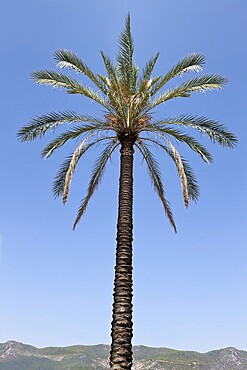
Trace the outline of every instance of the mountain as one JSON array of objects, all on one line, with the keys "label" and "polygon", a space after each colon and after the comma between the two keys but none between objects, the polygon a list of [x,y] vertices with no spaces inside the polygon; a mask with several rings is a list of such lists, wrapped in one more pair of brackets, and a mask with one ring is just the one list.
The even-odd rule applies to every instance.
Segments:
[{"label": "mountain", "polygon": [[[9,342],[0,344],[0,370],[96,370],[102,370],[109,369],[108,362],[110,347],[107,345],[84,346],[80,345],[65,347],[50,347],[39,349],[35,347],[13,341],[7,341]],[[205,353],[201,353],[190,351],[179,351],[166,348],[154,348],[142,346],[134,346],[134,361],[133,370],[233,370],[247,370],[247,352],[231,347]]]}]

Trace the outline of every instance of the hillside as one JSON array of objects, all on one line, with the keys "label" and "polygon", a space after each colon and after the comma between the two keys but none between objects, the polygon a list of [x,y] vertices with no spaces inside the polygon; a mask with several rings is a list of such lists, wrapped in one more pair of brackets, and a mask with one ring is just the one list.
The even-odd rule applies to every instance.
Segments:
[{"label": "hillside", "polygon": [[[65,347],[49,347],[41,349],[13,341],[0,344],[0,370],[90,370],[94,369],[101,370],[109,369],[108,365],[109,345],[104,345],[84,346],[80,345]],[[188,351],[180,351],[164,348],[154,348],[142,346],[134,346],[134,363],[133,370],[187,370],[191,369],[206,370],[247,370],[247,352],[232,347],[203,353]]]}]

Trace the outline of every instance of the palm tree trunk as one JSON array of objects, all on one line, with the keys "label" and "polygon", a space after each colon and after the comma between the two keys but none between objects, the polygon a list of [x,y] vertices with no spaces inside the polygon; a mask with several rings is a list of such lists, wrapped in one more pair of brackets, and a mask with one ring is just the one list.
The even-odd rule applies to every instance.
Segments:
[{"label": "palm tree trunk", "polygon": [[110,357],[110,369],[114,370],[131,369],[132,365],[132,338],[133,334],[132,311],[132,288],[133,284],[132,275],[132,244],[133,236],[132,232],[133,228],[132,216],[133,194],[133,141],[129,136],[121,141],[121,148],[119,190],[119,203],[118,212],[117,235],[116,265],[115,269],[113,315],[111,337],[112,335],[112,341]]}]

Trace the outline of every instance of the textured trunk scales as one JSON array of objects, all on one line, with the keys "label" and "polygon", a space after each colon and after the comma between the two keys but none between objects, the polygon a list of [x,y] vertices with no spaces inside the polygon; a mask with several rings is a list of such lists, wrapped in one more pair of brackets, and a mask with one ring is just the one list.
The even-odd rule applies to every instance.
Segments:
[{"label": "textured trunk scales", "polygon": [[121,156],[120,162],[119,201],[117,231],[117,240],[116,261],[114,287],[114,295],[112,328],[111,332],[112,340],[110,359],[110,370],[116,370],[131,369],[132,365],[132,338],[133,334],[132,311],[132,288],[133,284],[132,277],[132,244],[133,236],[132,232],[133,228],[132,217],[133,191],[133,140],[129,137],[120,140],[122,145],[120,150]]}]

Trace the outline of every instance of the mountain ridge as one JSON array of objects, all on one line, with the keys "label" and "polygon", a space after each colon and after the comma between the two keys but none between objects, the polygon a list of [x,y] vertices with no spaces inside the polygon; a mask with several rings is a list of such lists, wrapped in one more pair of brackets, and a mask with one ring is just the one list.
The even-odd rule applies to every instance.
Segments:
[{"label": "mountain ridge", "polygon": [[[102,370],[109,369],[108,361],[110,346],[105,344],[91,345],[76,345],[64,347],[49,347],[39,348],[12,340],[5,343],[0,343],[0,370],[89,370],[93,369]],[[134,357],[133,370],[187,370],[191,369],[204,370],[247,370],[247,351],[239,350],[234,347],[229,347],[204,353],[193,351],[184,351],[161,347],[149,347],[141,345],[133,347]]]}]

